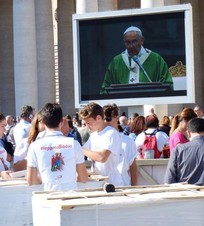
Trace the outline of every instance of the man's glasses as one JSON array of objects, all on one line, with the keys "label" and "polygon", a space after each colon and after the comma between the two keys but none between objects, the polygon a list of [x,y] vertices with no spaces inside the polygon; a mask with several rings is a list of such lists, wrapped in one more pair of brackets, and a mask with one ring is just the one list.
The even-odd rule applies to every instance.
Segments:
[{"label": "man's glasses", "polygon": [[129,41],[128,40],[124,41],[124,42],[126,46],[131,46],[132,45],[133,46],[137,44],[139,42],[136,40]]}]

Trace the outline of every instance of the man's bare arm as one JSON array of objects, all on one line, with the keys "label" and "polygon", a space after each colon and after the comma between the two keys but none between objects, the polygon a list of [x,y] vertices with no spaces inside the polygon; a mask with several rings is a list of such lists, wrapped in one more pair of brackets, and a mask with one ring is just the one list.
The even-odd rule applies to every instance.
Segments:
[{"label": "man's bare arm", "polygon": [[91,159],[93,161],[99,162],[103,163],[107,161],[108,158],[111,153],[109,150],[108,150],[92,151],[88,149],[83,149],[83,151],[84,155]]},{"label": "man's bare arm", "polygon": [[27,167],[27,181],[30,186],[33,185],[37,185],[42,183],[41,179],[38,174],[37,168],[33,167]]},{"label": "man's bare arm", "polygon": [[76,166],[76,170],[78,175],[77,180],[79,182],[86,183],[88,180],[88,176],[85,163],[80,163],[82,164],[77,164]]}]

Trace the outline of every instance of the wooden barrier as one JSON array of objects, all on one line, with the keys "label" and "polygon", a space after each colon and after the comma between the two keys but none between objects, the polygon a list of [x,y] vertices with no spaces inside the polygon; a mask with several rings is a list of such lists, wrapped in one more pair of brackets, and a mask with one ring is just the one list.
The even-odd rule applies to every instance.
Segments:
[{"label": "wooden barrier", "polygon": [[171,226],[175,224],[189,226],[203,226],[204,192],[204,187],[184,184],[175,184],[162,186],[157,185],[149,186],[137,186],[125,188],[116,187],[116,192],[108,193],[100,189],[94,189],[72,192],[34,192],[32,200],[33,212],[33,226],[43,226],[47,225],[52,226],[78,226],[83,224],[83,226],[113,226],[111,225],[123,226],[127,224],[130,226],[151,226],[155,225],[160,226]]},{"label": "wooden barrier", "polygon": [[166,169],[168,162],[169,159],[143,159],[139,160],[136,160],[136,162],[139,174],[138,177],[138,185],[150,185],[163,184],[164,182],[164,177],[166,170]]}]

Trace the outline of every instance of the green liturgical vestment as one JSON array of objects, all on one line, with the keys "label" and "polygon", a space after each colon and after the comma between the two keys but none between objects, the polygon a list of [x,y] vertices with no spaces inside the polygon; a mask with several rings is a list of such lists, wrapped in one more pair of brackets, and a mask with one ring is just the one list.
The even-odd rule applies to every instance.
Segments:
[{"label": "green liturgical vestment", "polygon": [[[112,84],[126,84],[131,83],[146,82],[150,82],[144,72],[143,72],[136,63],[133,68],[132,66],[131,68],[131,60],[127,60],[129,61],[125,63],[125,61],[123,55],[125,52],[122,53],[114,57],[112,61],[109,65],[105,75],[103,83],[101,87],[100,94],[106,94],[106,87],[108,87]],[[152,82],[158,82],[170,84],[171,84],[173,88],[173,81],[170,73],[168,69],[168,65],[160,55],[154,52],[147,50],[148,54],[144,60],[141,63],[148,76]],[[130,63],[130,66],[126,65]],[[130,73],[132,77],[130,79]],[[135,77],[134,79],[134,75],[135,73]]]}]

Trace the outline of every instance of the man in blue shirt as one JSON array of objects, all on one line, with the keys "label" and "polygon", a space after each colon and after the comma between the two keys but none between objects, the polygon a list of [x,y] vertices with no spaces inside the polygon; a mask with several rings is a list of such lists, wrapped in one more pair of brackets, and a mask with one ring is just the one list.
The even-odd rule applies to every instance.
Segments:
[{"label": "man in blue shirt", "polygon": [[180,144],[176,146],[176,148],[172,150],[171,154],[167,168],[164,182],[169,183],[186,182],[190,184],[204,185],[204,120],[201,118],[194,118],[189,121],[187,126],[190,142],[184,144]]}]

